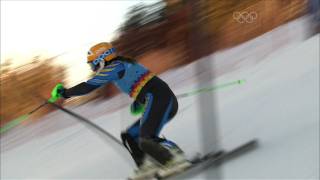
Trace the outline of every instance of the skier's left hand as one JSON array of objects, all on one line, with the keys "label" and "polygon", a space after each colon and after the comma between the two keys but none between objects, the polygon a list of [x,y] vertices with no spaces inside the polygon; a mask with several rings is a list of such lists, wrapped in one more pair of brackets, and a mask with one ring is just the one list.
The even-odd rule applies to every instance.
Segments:
[{"label": "skier's left hand", "polygon": [[66,88],[64,88],[62,83],[58,83],[54,88],[51,93],[51,98],[47,101],[51,103],[52,103],[56,102],[59,98],[63,97],[62,94],[65,89]]},{"label": "skier's left hand", "polygon": [[142,104],[136,101],[135,101],[131,104],[130,108],[131,114],[134,115],[138,115],[143,113],[145,109],[145,104]]}]

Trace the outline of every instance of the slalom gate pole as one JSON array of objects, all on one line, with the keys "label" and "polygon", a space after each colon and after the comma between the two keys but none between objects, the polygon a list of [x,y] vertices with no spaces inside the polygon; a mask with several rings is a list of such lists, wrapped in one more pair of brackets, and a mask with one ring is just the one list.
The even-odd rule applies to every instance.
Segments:
[{"label": "slalom gate pole", "polygon": [[[122,142],[115,137],[111,134],[102,128],[84,117],[81,116],[65,108],[54,103],[49,103],[49,104],[62,111],[72,116],[76,119],[80,121],[90,129],[94,131],[94,132],[98,132],[97,134],[104,137],[107,136],[110,141],[111,139],[111,143],[115,143],[116,145],[117,146],[112,146],[111,144],[111,147],[115,149],[116,152],[120,153],[121,157],[124,158],[125,161],[128,161],[128,159],[131,159],[130,153],[127,150],[123,145]],[[135,165],[131,162],[133,161],[129,161],[132,166],[134,166]]]},{"label": "slalom gate pole", "polygon": [[78,120],[79,120],[92,127],[108,137],[113,141],[122,147],[123,147],[122,142],[115,137],[111,134],[99,126],[95,124],[86,118],[75,113],[65,108],[54,103],[49,103],[49,104],[62,111],[72,116]]},{"label": "slalom gate pole", "polygon": [[[244,79],[239,79],[241,80],[237,80],[230,82],[218,85],[202,88],[190,92],[179,94],[178,93],[177,98],[183,98],[188,97],[202,93],[207,92],[213,91],[215,90],[224,88],[236,85],[240,85],[246,82],[245,81]],[[44,106],[49,103],[46,100],[44,103],[40,105],[36,108],[28,113],[21,116],[9,122],[2,127],[0,129],[0,134],[4,133],[16,126],[20,124],[22,122],[29,118],[30,115],[38,110]],[[75,117],[80,120],[80,119],[88,124],[90,124],[103,133],[110,137],[111,139],[116,140],[121,144],[121,142],[114,137],[112,135],[85,118],[82,117],[60,106],[56,104],[51,104],[55,107]]]},{"label": "slalom gate pole", "polygon": [[0,129],[0,134],[4,133],[20,124],[22,122],[29,118],[29,116],[41,108],[48,104],[48,102],[45,102],[43,103],[28,113],[20,116],[17,118],[13,120],[12,120],[6,124],[2,127]]},{"label": "slalom gate pole", "polygon": [[119,140],[109,133],[100,127],[93,123],[89,120],[77,114],[58,105],[54,103],[50,103],[47,101],[46,101],[28,113],[21,116],[9,122],[2,127],[0,128],[0,132],[1,134],[4,133],[20,124],[22,122],[28,119],[30,115],[46,105],[49,104],[60,110],[64,112],[89,125],[102,133],[107,136],[111,139],[118,144],[122,146],[122,144]]}]

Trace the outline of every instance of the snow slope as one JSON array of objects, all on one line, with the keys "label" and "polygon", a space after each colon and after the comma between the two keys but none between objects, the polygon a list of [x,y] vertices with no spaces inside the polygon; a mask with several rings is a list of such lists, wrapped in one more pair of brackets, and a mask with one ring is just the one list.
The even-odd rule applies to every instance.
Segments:
[{"label": "snow slope", "polygon": [[[160,76],[166,80],[177,94],[184,93],[199,87],[222,83],[239,79],[246,79],[245,84],[195,96],[179,99],[180,110],[178,114],[162,133],[167,137],[175,141],[190,155],[200,151],[201,147],[198,110],[199,96],[210,97],[214,96],[214,107],[208,107],[207,111],[213,111],[217,113],[217,119],[219,127],[219,142],[226,150],[253,138],[259,138],[260,144],[258,149],[224,164],[218,169],[209,169],[222,179],[319,179],[319,40],[319,34],[302,42],[304,36],[286,31],[300,23],[293,22],[237,47],[213,54],[187,66],[168,72]],[[46,116],[41,121],[25,126],[20,126],[1,137],[1,179],[20,178],[34,179],[39,178],[51,179],[55,178],[70,179],[125,179],[132,171],[132,163],[128,159],[128,154],[105,137],[99,135],[63,112],[57,111]],[[122,130],[136,118],[130,116],[126,105],[130,100],[124,96],[120,95],[108,101],[101,103],[92,102],[79,107],[69,108],[85,116],[117,137]],[[207,176],[203,173],[190,179],[203,179]],[[196,72],[194,66],[205,67],[201,73]],[[214,72],[216,79],[208,76],[209,72]],[[205,66],[208,61],[212,63],[211,67]],[[104,111],[111,107],[113,111]],[[198,78],[204,80],[199,83]]]}]

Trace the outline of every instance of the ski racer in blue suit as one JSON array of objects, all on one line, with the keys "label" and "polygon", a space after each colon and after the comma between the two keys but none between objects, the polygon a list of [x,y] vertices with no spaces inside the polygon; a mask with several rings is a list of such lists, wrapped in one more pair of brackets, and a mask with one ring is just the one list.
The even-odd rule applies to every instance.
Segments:
[{"label": "ski racer in blue suit", "polygon": [[55,102],[59,97],[68,98],[76,96],[84,95],[106,84],[111,83],[115,84],[122,92],[128,94],[134,101],[130,107],[133,112],[142,110],[143,114],[141,118],[135,122],[126,130],[121,133],[121,137],[123,144],[131,154],[138,168],[137,175],[147,172],[151,169],[155,170],[154,163],[149,164],[146,160],[148,156],[155,160],[164,167],[171,166],[181,163],[188,163],[184,158],[176,158],[180,155],[181,157],[183,153],[175,143],[164,138],[158,137],[165,124],[169,122],[175,115],[178,109],[178,102],[176,97],[167,84],[148,69],[133,59],[120,56],[117,55],[113,46],[109,43],[104,42],[93,46],[88,53],[87,62],[96,73],[94,77],[73,87],[67,89],[61,85],[54,89],[57,96],[51,98],[50,102]]}]

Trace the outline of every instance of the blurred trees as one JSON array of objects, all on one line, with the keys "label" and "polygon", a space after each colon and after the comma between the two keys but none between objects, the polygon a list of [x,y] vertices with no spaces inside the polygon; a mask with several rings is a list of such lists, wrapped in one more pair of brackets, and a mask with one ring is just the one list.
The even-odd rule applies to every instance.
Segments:
[{"label": "blurred trees", "polygon": [[[231,47],[242,43],[265,33],[279,26],[305,14],[307,9],[307,0],[241,0],[243,1],[233,0],[224,1],[216,0],[212,0],[210,1],[205,1],[200,5],[203,10],[202,13],[207,23],[203,24],[204,28],[212,34],[214,50],[217,50]],[[251,11],[257,15],[257,18],[250,23],[240,23],[235,18],[235,13],[241,13],[243,18],[247,18],[244,16],[250,16]]]},{"label": "blurred trees", "polygon": [[[126,20],[118,31],[119,36],[113,42],[120,54],[133,57],[156,73],[160,73],[172,68],[175,68],[191,62],[220,49],[231,47],[249,40],[269,31],[278,26],[302,15],[305,13],[307,0],[212,0],[208,1],[202,0],[164,0],[164,1],[149,5],[139,4],[131,8],[126,15]],[[53,65],[52,58],[45,60],[35,57],[32,63],[16,68],[12,68],[10,63],[3,64],[1,68],[1,126],[7,121],[28,112],[38,105],[39,100],[32,96],[39,94],[46,97],[56,83],[65,79],[66,70],[64,67]],[[86,102],[97,96],[107,98],[112,96],[118,92],[115,87],[111,85],[107,85],[106,87],[87,97],[82,97],[75,101],[76,104]],[[236,21],[233,17],[233,12],[255,11],[258,15],[258,19],[254,23],[242,24]],[[206,44],[206,47],[198,46],[200,43]]]},{"label": "blurred trees", "polygon": [[[126,20],[118,31],[119,36],[112,42],[121,55],[133,57],[156,73],[158,73],[187,64],[220,49],[229,48],[254,38],[276,27],[302,15],[306,12],[306,6],[307,0],[212,0],[208,1],[204,0],[162,0],[164,1],[149,5],[139,4],[131,8],[126,15]],[[256,22],[243,24],[238,22],[234,19],[234,12],[252,12],[256,12],[258,16]],[[117,89],[113,85],[108,85],[102,93],[105,97],[109,97],[117,93]]]},{"label": "blurred trees", "polygon": [[120,37],[112,43],[123,53],[129,56],[135,57],[142,54],[147,51],[153,49],[158,48],[163,46],[165,42],[162,35],[164,35],[165,31],[161,25],[159,25],[165,21],[165,13],[164,15],[165,8],[165,4],[162,2],[151,4],[152,5],[139,4],[131,8],[126,15],[126,20],[123,24],[119,29]]},{"label": "blurred trees", "polygon": [[[0,93],[1,105],[0,111],[1,121],[1,127],[8,121],[18,117],[30,111],[39,105],[42,102],[36,97],[40,96],[44,97],[48,97],[51,90],[57,82],[61,82],[65,77],[65,68],[61,66],[54,65],[52,60],[56,58],[44,59],[41,60],[38,56],[33,59],[31,63],[18,67],[12,68],[10,61],[6,63],[1,65],[1,84],[0,88],[1,94]],[[38,116],[43,114],[50,110],[50,109],[44,107],[41,111],[36,113]]]},{"label": "blurred trees", "polygon": [[125,22],[120,29],[123,32],[133,29],[141,28],[147,25],[152,24],[156,24],[164,20],[165,16],[164,12],[165,8],[165,4],[163,2],[159,2],[154,4],[149,5],[141,4],[141,3],[134,6],[130,8],[128,12],[126,14],[126,20]]},{"label": "blurred trees", "polygon": [[[119,37],[113,42],[120,53],[141,59],[149,59],[144,62],[154,61],[151,64],[157,63],[158,65],[154,71],[159,72],[191,62],[217,50],[234,46],[256,37],[278,26],[302,15],[306,12],[307,0],[228,0],[224,1],[220,0],[212,0],[208,1],[202,0],[165,0],[161,2],[151,5],[146,5],[140,4],[130,9],[127,15],[127,20],[119,30]],[[234,12],[253,12],[257,13],[257,20],[252,23],[247,23],[243,24],[236,21],[234,18]],[[209,46],[207,50],[197,49],[199,43],[208,41]],[[146,56],[153,57],[156,56],[149,53],[160,55],[155,59],[146,58]],[[164,52],[170,54],[170,57],[164,57]],[[169,64],[165,61],[171,61]],[[198,50],[191,52],[194,49]]]},{"label": "blurred trees", "polygon": [[[132,57],[137,58],[137,60],[143,63],[155,72],[160,73],[170,68],[175,67],[185,60],[184,47],[187,36],[188,22],[185,9],[181,9],[173,14],[171,11],[172,9],[164,2],[161,1],[150,5],[138,4],[130,9],[127,14],[127,19],[119,29],[119,36],[113,43],[121,54]],[[150,61],[143,60],[147,57],[156,57],[152,63]],[[154,61],[162,65],[157,67],[154,63]],[[174,58],[170,58],[174,55]]]}]

